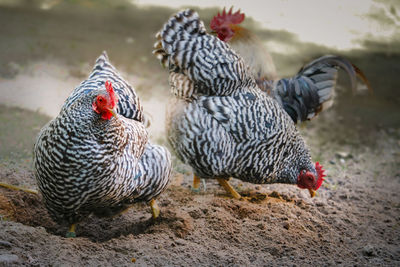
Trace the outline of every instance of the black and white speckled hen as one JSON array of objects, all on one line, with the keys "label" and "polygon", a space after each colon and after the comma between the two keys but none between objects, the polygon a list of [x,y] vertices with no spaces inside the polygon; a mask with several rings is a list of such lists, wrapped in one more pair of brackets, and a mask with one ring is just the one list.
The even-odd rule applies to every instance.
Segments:
[{"label": "black and white speckled hen", "polygon": [[44,198],[45,204],[52,218],[59,223],[68,223],[70,227],[69,236],[75,236],[75,224],[92,213],[98,216],[112,216],[119,213],[138,201],[149,201],[152,208],[153,218],[158,216],[159,210],[154,200],[166,187],[170,179],[171,167],[170,153],[164,147],[153,145],[148,142],[147,132],[143,123],[143,114],[142,107],[134,90],[119,74],[115,68],[110,64],[105,51],[97,60],[90,76],[75,89],[64,104],[58,116],[47,124],[40,132],[34,148],[34,170],[40,191]]},{"label": "black and white speckled hen", "polygon": [[307,188],[313,196],[323,182],[324,172],[319,163],[312,164],[309,152],[293,121],[278,102],[260,90],[245,63],[229,46],[214,36],[207,34],[203,22],[199,20],[198,14],[192,10],[185,10],[171,17],[158,34],[154,53],[161,61],[163,65],[169,67],[172,92],[176,96],[174,105],[170,105],[167,124],[170,143],[180,159],[192,167],[195,175],[194,188],[198,187],[199,177],[218,179],[219,183],[236,198],[241,197],[227,182],[228,177],[232,177],[253,183],[281,183],[296,184],[301,188]]}]

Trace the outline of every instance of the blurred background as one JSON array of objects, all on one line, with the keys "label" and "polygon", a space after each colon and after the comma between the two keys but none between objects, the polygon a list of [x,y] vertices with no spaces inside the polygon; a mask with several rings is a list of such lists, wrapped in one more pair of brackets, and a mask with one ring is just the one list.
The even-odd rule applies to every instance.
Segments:
[{"label": "blurred background", "polygon": [[1,162],[30,161],[32,146],[37,132],[49,119],[56,116],[71,90],[87,77],[95,60],[105,49],[112,63],[135,88],[144,104],[145,111],[151,115],[153,121],[151,131],[153,140],[164,144],[164,113],[169,90],[166,72],[152,54],[154,36],[171,14],[184,7],[194,7],[208,28],[210,20],[224,7],[238,9],[246,14],[244,25],[252,30],[260,37],[271,54],[281,77],[293,76],[306,62],[325,54],[335,54],[345,56],[362,70],[370,81],[374,90],[372,95],[365,90],[353,96],[346,75],[340,75],[340,87],[334,108],[321,118],[329,121],[325,127],[332,136],[338,128],[328,123],[336,123],[342,128],[356,128],[357,138],[362,138],[369,131],[384,129],[400,137],[400,78],[400,2],[395,0],[342,0],[328,1],[308,0],[302,1],[290,0],[260,1],[213,1],[109,0],[0,0],[0,156]]}]

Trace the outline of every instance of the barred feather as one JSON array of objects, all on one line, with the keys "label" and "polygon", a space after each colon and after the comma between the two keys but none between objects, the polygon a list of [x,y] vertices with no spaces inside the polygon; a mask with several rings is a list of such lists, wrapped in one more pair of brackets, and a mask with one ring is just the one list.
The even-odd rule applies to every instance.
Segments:
[{"label": "barred feather", "polygon": [[341,68],[349,75],[352,91],[355,92],[357,87],[357,77],[359,77],[367,86],[371,91],[371,86],[363,73],[346,59],[339,56],[327,55],[316,59],[303,67],[294,77],[281,79],[276,81],[268,81],[264,80],[259,83],[261,89],[271,95],[279,102],[295,123],[312,119],[322,111],[327,109],[333,104],[335,93],[338,71]]},{"label": "barred feather", "polygon": [[[184,30],[192,25],[203,25],[199,22],[194,24],[191,20],[200,20],[194,11],[185,10],[172,17],[165,25],[158,35],[156,56],[162,51],[163,60],[169,65],[171,87],[176,98],[174,103],[169,105],[167,128],[169,141],[180,159],[192,167],[196,175],[206,178],[221,178],[234,177],[254,183],[271,183],[278,182],[295,184],[301,170],[308,170],[316,175],[316,171],[311,161],[309,152],[290,117],[275,100],[260,90],[240,57],[224,43],[218,39],[201,31],[192,34]],[[189,26],[184,23],[189,21]]]},{"label": "barred feather", "polygon": [[169,81],[171,88],[171,90],[172,94],[179,98],[188,100],[189,101],[196,98],[197,96],[195,92],[196,92],[195,84],[185,75],[184,74],[176,73],[172,72],[169,77]]},{"label": "barred feather", "polygon": [[196,175],[205,178],[235,177],[253,183],[296,183],[298,174],[301,169],[315,170],[311,163],[308,150],[293,123],[276,102],[264,94],[255,95],[249,94],[240,96],[208,97],[204,96],[188,104],[182,109],[173,114],[168,134],[172,146],[182,161],[192,166]]},{"label": "barred feather", "polygon": [[67,108],[84,94],[88,94],[90,92],[99,88],[104,85],[107,79],[112,83],[114,89],[118,96],[118,102],[117,113],[127,118],[136,120],[143,123],[145,120],[143,112],[143,108],[141,105],[137,95],[133,88],[121,77],[115,68],[110,63],[106,52],[104,51],[96,61],[92,71],[87,80],[84,81],[73,90],[71,94],[65,102],[63,108]]},{"label": "barred feather", "polygon": [[281,103],[284,108],[291,117],[294,122],[307,120],[313,118],[320,112],[328,108],[332,105],[335,92],[338,68],[342,68],[347,72],[350,78],[352,91],[355,91],[357,84],[357,74],[361,71],[356,71],[353,65],[347,59],[337,56],[326,55],[311,62],[303,67],[296,76],[291,78],[278,80],[272,89],[272,93],[276,100]]},{"label": "barred feather", "polygon": [[354,93],[356,86],[357,76],[365,83],[369,90],[372,90],[370,85],[364,74],[347,60],[341,57],[328,55],[319,58],[313,61],[302,68],[296,76],[289,78],[278,80],[273,60],[259,39],[251,31],[240,25],[244,19],[245,15],[239,11],[233,13],[232,8],[227,12],[223,11],[222,15],[218,13],[211,21],[210,26],[217,34],[219,38],[229,44],[233,50],[237,52],[243,59],[250,69],[251,74],[254,78],[259,88],[275,98],[292,118],[295,123],[313,118],[320,112],[328,108],[332,105],[335,91],[337,71],[340,67],[347,72],[350,78],[352,88]]},{"label": "barred feather", "polygon": [[[42,129],[34,146],[34,170],[38,185],[50,214],[55,220],[61,223],[76,223],[91,213],[101,216],[108,216],[116,214],[139,200],[147,201],[161,193],[165,189],[170,178],[171,164],[169,152],[164,148],[149,144],[146,129],[140,121],[142,111],[139,100],[132,87],[121,78],[104,53],[96,62],[95,68],[90,76],[75,89],[67,100],[59,115]],[[93,111],[92,104],[95,98],[100,94],[107,94],[104,84],[106,80],[111,81],[116,88],[115,92],[122,103],[117,111],[128,116],[117,115],[108,120],[102,119],[100,115]]]},{"label": "barred feather", "polygon": [[[190,89],[195,89],[194,95],[229,95],[236,91],[240,91],[244,87],[254,85],[254,80],[248,73],[248,69],[241,58],[224,43],[217,38],[213,36],[206,34],[203,23],[199,19],[197,13],[191,10],[185,10],[170,18],[161,31],[156,35],[158,39],[155,45],[158,49],[153,52],[160,59],[162,64],[167,64],[171,72],[181,73],[188,77],[194,84]],[[187,95],[187,92],[182,91],[179,95]]]}]

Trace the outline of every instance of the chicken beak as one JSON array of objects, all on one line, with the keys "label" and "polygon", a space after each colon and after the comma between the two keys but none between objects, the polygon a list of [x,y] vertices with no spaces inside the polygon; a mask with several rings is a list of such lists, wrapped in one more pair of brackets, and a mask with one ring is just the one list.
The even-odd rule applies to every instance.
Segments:
[{"label": "chicken beak", "polygon": [[215,35],[217,35],[217,32],[214,30],[213,29],[210,33],[210,34]]},{"label": "chicken beak", "polygon": [[315,197],[316,193],[316,191],[312,189],[309,188],[308,191],[309,189],[310,196],[311,198]]},{"label": "chicken beak", "polygon": [[111,114],[115,117],[117,117],[117,112],[115,108],[111,109],[108,109]]}]

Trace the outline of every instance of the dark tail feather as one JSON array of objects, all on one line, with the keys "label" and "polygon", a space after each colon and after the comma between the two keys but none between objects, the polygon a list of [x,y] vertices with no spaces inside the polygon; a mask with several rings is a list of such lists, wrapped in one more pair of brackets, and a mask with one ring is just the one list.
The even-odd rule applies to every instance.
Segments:
[{"label": "dark tail feather", "polygon": [[[296,124],[299,121],[304,121],[313,117],[321,110],[321,106],[319,101],[320,97],[318,94],[318,89],[311,80],[304,77],[293,77],[295,78],[283,79],[279,80],[273,89],[273,96],[283,107],[293,120]],[[324,98],[326,98],[330,95],[329,95]]]},{"label": "dark tail feather", "polygon": [[364,74],[355,66],[347,60],[338,56],[327,55],[319,58],[301,68],[297,75],[291,78],[283,79],[276,82],[272,90],[275,98],[284,108],[291,117],[295,123],[311,119],[320,112],[327,109],[332,105],[335,92],[338,68],[341,68],[347,72],[350,78],[351,86],[354,93],[357,88],[357,76],[363,81],[371,91],[369,83]]}]

